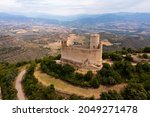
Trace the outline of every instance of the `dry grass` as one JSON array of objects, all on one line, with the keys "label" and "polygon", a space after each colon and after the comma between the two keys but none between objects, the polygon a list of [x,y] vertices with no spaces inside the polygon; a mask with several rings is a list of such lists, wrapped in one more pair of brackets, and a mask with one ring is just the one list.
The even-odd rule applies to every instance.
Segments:
[{"label": "dry grass", "polygon": [[71,94],[75,94],[80,96],[89,97],[94,96],[95,98],[99,98],[99,96],[101,92],[105,92],[109,90],[114,90],[119,91],[124,88],[125,85],[126,87],[126,84],[122,84],[113,86],[102,86],[102,85],[97,89],[87,88],[83,88],[76,86],[74,86],[59,79],[57,79],[53,77],[41,72],[39,68],[36,68],[35,73],[34,71],[34,75],[38,80],[40,82],[44,85],[47,86],[51,84],[55,84],[54,85],[56,89],[57,90],[64,93]]}]

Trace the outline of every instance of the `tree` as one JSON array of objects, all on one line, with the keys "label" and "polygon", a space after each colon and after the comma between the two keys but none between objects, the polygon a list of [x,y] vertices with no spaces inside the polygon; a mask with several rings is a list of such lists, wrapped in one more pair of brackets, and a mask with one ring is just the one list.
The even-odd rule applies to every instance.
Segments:
[{"label": "tree", "polygon": [[54,93],[55,91],[54,85],[52,84],[46,88],[46,92],[49,93]]},{"label": "tree", "polygon": [[116,80],[112,77],[110,77],[112,76],[108,77],[108,84],[113,85],[117,84]]},{"label": "tree", "polygon": [[143,73],[148,72],[150,72],[150,64],[147,62],[142,62],[138,63],[135,67],[136,69],[136,72],[140,73],[145,72]]},{"label": "tree", "polygon": [[150,53],[150,47],[145,47],[143,50],[144,53]]},{"label": "tree", "polygon": [[99,80],[97,78],[93,78],[90,82],[90,85],[95,88],[98,88],[100,84]]},{"label": "tree", "polygon": [[109,59],[110,57],[110,53],[106,52],[104,52],[102,56],[103,59]]},{"label": "tree", "polygon": [[144,53],[142,56],[144,57],[142,58],[148,59],[148,55]]},{"label": "tree", "polygon": [[150,100],[150,91],[147,92],[148,100]]},{"label": "tree", "polygon": [[27,71],[28,74],[32,74],[34,71],[36,64],[35,62],[32,62],[28,70]]},{"label": "tree", "polygon": [[114,85],[118,83],[121,83],[122,81],[120,74],[118,72],[114,71],[115,70],[111,68],[109,64],[104,64],[103,68],[99,71],[97,75],[100,75],[101,76],[100,80],[102,84],[107,85]]},{"label": "tree", "polygon": [[36,78],[35,78],[33,74],[35,72],[33,72],[35,68],[34,64],[33,66],[32,64],[28,69],[24,79],[23,80],[22,84],[23,84],[24,91],[28,99],[33,100],[48,100],[59,99],[63,97],[58,96],[55,91],[54,85],[49,85],[51,86],[46,87],[40,84]]},{"label": "tree", "polygon": [[132,53],[133,52],[132,48],[128,48],[127,51],[128,53]]},{"label": "tree", "polygon": [[62,70],[62,74],[66,75],[67,74],[71,74],[75,71],[74,67],[70,66],[72,65],[66,64],[64,66],[63,64]]},{"label": "tree", "polygon": [[144,89],[147,91],[150,91],[150,80],[145,82],[144,81],[143,87],[144,85]]},{"label": "tree", "polygon": [[100,99],[103,100],[122,100],[123,98],[120,93],[118,93],[114,90],[110,90],[107,92],[102,92],[100,95]]},{"label": "tree", "polygon": [[55,89],[53,84],[49,85],[51,86],[45,87],[47,88],[43,91],[43,95],[45,95],[45,99],[51,100],[58,99],[58,97],[55,92]]},{"label": "tree", "polygon": [[103,63],[103,68],[110,69],[111,68],[110,64],[107,63]]},{"label": "tree", "polygon": [[132,73],[134,72],[134,68],[130,62],[124,61],[119,62],[121,61],[117,62],[115,62],[112,67],[114,67],[112,68],[116,71],[122,76],[126,79],[131,79],[132,77]]},{"label": "tree", "polygon": [[55,58],[55,60],[60,60],[61,56],[61,54],[58,54]]},{"label": "tree", "polygon": [[121,92],[123,93],[121,93],[125,100],[144,100],[145,98],[145,101],[148,97],[147,98],[147,93],[143,86],[141,84],[135,83],[130,83],[132,84],[128,84],[128,86]]},{"label": "tree", "polygon": [[92,71],[88,71],[85,75],[84,77],[85,81],[90,81],[91,80],[93,76],[93,72]]},{"label": "tree", "polygon": [[83,99],[81,97],[74,94],[72,94],[69,98],[69,100],[78,100]]},{"label": "tree", "polygon": [[16,67],[19,67],[25,65],[29,63],[29,61],[20,61],[22,62],[18,62],[16,63]]},{"label": "tree", "polygon": [[17,75],[17,71],[16,66],[8,63],[2,62],[4,63],[0,63],[0,84],[2,96],[2,99],[7,100],[13,100],[17,99],[17,92],[15,88],[14,89],[14,84],[15,78]]},{"label": "tree", "polygon": [[114,61],[121,61],[122,60],[122,56],[120,54],[116,53],[112,53],[110,56],[110,58]]},{"label": "tree", "polygon": [[131,61],[132,63],[133,59],[132,56],[128,54],[127,56],[126,54],[125,60],[127,61]]},{"label": "tree", "polygon": [[84,75],[80,73],[75,73],[75,77],[76,79],[81,81],[82,80],[84,79]]}]

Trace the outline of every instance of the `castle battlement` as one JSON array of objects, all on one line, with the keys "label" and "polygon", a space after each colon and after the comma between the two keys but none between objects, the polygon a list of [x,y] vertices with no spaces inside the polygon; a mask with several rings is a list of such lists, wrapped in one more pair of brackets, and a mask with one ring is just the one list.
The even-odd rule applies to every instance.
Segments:
[{"label": "castle battlement", "polygon": [[[94,65],[97,68],[101,68],[102,66],[102,45],[100,39],[100,35],[96,34],[92,34],[90,38],[90,45],[88,47],[84,45],[81,45],[77,46],[79,45],[74,46],[73,44],[73,40],[74,38],[70,40],[68,40],[62,41],[61,57],[61,61],[63,62],[72,64],[79,67],[86,67],[90,68],[91,66],[91,69]],[[75,37],[74,34],[73,36]]]}]

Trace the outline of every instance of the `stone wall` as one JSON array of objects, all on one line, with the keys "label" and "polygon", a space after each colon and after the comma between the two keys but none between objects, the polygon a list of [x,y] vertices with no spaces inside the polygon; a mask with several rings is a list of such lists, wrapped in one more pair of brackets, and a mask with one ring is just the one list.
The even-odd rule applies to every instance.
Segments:
[{"label": "stone wall", "polygon": [[91,66],[93,70],[93,67],[97,69],[98,67],[98,69],[102,67],[102,44],[100,40],[100,35],[96,34],[92,34],[90,38],[90,45],[88,46],[80,44],[82,45],[73,45],[73,40],[75,40],[76,36],[74,35],[69,36],[67,40],[63,41],[62,42],[61,57],[61,61],[63,62],[72,64],[76,66],[80,66],[86,68],[91,68]]},{"label": "stone wall", "polygon": [[75,63],[77,63],[83,65],[89,65],[93,64],[98,66],[102,66],[102,48],[98,49],[93,49],[79,48],[75,47],[71,46],[73,47],[62,46],[61,56],[61,60],[70,62]]}]

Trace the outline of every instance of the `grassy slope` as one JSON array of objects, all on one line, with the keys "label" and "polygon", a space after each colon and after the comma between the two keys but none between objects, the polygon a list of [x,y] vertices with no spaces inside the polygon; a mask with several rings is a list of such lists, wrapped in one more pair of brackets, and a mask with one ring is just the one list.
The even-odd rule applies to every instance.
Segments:
[{"label": "grassy slope", "polygon": [[99,98],[100,93],[106,91],[111,90],[115,90],[119,91],[124,88],[124,86],[127,84],[123,84],[112,86],[105,86],[101,85],[98,89],[87,88],[83,88],[76,86],[74,86],[63,81],[59,79],[57,79],[53,77],[41,72],[39,67],[37,67],[34,73],[35,76],[38,80],[40,82],[44,85],[47,86],[51,84],[54,84],[56,90],[67,94],[75,94],[80,96],[89,97],[94,96],[95,98]]}]

